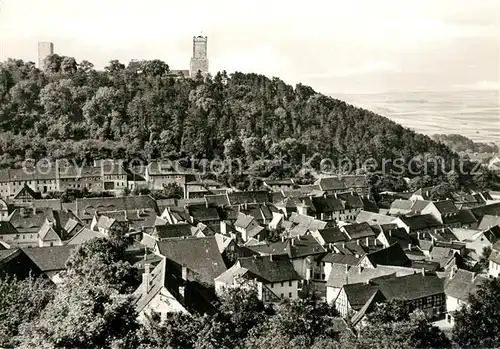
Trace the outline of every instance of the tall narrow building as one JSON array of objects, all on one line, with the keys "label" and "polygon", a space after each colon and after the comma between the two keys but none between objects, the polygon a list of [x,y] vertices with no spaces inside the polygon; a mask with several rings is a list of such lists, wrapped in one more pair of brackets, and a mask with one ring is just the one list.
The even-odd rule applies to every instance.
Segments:
[{"label": "tall narrow building", "polygon": [[38,42],[38,68],[42,70],[46,67],[45,66],[44,62],[46,57],[50,55],[54,54],[54,44],[51,42]]},{"label": "tall narrow building", "polygon": [[190,63],[190,77],[195,78],[199,70],[204,77],[208,73],[208,69],[209,63],[207,53],[207,37],[202,35],[193,37],[193,56]]}]

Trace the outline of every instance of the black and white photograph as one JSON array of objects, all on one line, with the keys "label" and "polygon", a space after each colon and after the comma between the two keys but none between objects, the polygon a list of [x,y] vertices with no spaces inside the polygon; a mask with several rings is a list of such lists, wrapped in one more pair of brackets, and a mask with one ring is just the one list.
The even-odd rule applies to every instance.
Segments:
[{"label": "black and white photograph", "polygon": [[500,0],[250,0],[85,0],[0,0],[0,349],[461,349],[500,348]]}]

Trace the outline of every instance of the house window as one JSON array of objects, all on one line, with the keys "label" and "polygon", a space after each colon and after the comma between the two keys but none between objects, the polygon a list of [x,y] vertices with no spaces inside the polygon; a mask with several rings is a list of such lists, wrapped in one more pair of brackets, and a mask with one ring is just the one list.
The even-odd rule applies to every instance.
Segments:
[{"label": "house window", "polygon": [[284,293],[281,293],[280,296],[282,298],[284,298]]},{"label": "house window", "polygon": [[284,282],[281,282],[281,287],[284,287]]},{"label": "house window", "polygon": [[292,298],[292,294],[293,293],[289,292],[289,298]]},{"label": "house window", "polygon": [[275,283],[271,283],[270,288],[273,288],[274,284]]},{"label": "house window", "polygon": [[289,281],[289,287],[292,287],[292,281]]}]

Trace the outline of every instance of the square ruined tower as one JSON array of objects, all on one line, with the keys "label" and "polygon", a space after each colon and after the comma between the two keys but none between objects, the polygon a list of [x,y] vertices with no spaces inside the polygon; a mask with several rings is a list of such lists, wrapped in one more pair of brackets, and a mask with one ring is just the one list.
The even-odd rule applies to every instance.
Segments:
[{"label": "square ruined tower", "polygon": [[45,59],[46,58],[50,55],[54,54],[54,44],[51,42],[38,42],[38,68],[42,70],[46,67],[44,63]]},{"label": "square ruined tower", "polygon": [[209,63],[207,55],[207,36],[194,36],[193,39],[193,56],[190,63],[190,77],[195,78],[199,70],[204,77],[208,73],[208,69]]}]

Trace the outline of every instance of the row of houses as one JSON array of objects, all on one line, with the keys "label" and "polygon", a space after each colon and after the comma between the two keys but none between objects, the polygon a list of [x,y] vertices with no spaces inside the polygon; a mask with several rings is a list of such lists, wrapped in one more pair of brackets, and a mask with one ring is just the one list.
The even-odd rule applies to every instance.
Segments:
[{"label": "row of houses", "polygon": [[[256,289],[260,299],[267,303],[279,302],[284,299],[296,299],[314,293],[336,307],[347,322],[360,327],[376,303],[394,299],[404,299],[410,309],[423,309],[431,319],[448,319],[451,323],[454,310],[467,300],[467,294],[488,277],[497,277],[500,270],[500,208],[497,203],[468,209],[458,208],[452,200],[419,202],[413,211],[394,215],[381,211],[373,200],[353,188],[331,189],[336,186],[301,188],[285,188],[282,182],[276,191],[230,192],[206,195],[202,198],[190,200],[155,200],[148,195],[77,199],[74,203],[64,204],[57,200],[43,200],[32,197],[30,190],[11,212],[8,206],[6,218],[0,225],[0,275],[11,273],[22,276],[30,268],[58,283],[67,258],[76,246],[97,237],[108,237],[116,228],[135,238],[126,258],[139,269],[143,279],[133,294],[136,308],[141,318],[154,309],[165,317],[169,312],[208,313],[215,311],[220,294],[230,287],[250,287]],[[483,247],[492,247],[487,274],[478,274],[464,270],[473,251],[478,261]]]}]

